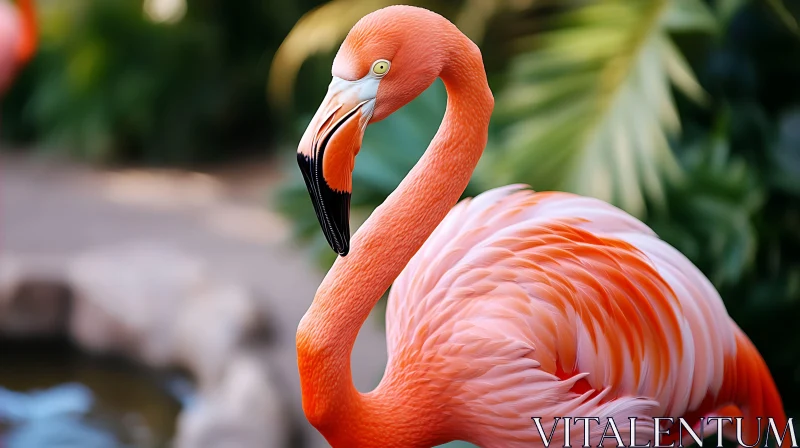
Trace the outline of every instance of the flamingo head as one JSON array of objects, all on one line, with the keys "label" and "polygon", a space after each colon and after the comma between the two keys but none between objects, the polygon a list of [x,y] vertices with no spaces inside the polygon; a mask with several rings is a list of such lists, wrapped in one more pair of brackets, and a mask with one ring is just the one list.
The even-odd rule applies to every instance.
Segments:
[{"label": "flamingo head", "polygon": [[360,149],[363,135],[368,125],[383,119],[412,100],[430,86],[440,74],[447,58],[446,43],[453,25],[438,14],[419,8],[407,6],[393,6],[373,12],[361,19],[352,29],[341,46],[334,60],[332,70],[333,78],[323,101],[301,139],[298,150],[298,162],[311,197],[318,219],[331,248],[342,257],[349,253],[350,235],[349,220],[353,170],[356,156]]}]

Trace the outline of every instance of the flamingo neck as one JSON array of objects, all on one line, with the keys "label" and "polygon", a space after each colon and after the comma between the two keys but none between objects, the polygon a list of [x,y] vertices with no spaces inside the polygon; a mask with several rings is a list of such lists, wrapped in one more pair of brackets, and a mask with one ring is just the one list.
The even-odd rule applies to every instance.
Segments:
[{"label": "flamingo neck", "polygon": [[18,4],[22,26],[22,35],[17,48],[17,60],[21,63],[26,63],[31,59],[36,50],[38,39],[38,32],[36,16],[36,11],[34,7],[33,0],[18,0]]},{"label": "flamingo neck", "polygon": [[440,128],[423,156],[397,188],[353,236],[349,255],[338,258],[323,281],[310,308],[299,325],[297,336],[298,357],[304,410],[309,421],[335,446],[430,446],[447,441],[449,429],[434,404],[436,395],[422,385],[415,386],[406,379],[384,378],[376,390],[366,394],[358,392],[352,382],[350,358],[358,332],[377,302],[462,195],[486,145],[489,119],[495,103],[488,85],[480,52],[475,44],[456,30],[450,38],[451,58],[440,74],[448,93],[447,108]]}]

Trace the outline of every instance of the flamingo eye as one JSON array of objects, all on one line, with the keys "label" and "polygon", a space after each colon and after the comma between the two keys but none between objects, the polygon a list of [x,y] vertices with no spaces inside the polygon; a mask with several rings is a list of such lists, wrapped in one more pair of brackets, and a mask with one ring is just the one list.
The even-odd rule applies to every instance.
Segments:
[{"label": "flamingo eye", "polygon": [[390,67],[390,62],[386,60],[378,60],[372,64],[372,73],[377,76],[380,77],[386,74]]}]

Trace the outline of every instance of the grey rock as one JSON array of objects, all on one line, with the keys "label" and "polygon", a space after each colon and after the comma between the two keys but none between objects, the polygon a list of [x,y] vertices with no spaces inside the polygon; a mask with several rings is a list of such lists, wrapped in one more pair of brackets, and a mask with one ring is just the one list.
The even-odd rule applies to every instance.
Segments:
[{"label": "grey rock", "polygon": [[134,243],[93,251],[76,258],[68,268],[68,277],[76,295],[75,308],[70,321],[70,334],[80,345],[96,351],[114,351],[140,359],[149,365],[160,367],[175,364],[175,322],[184,307],[184,302],[197,293],[206,289],[208,284],[207,273],[199,260],[166,246],[150,243]]},{"label": "grey rock", "polygon": [[185,302],[182,312],[177,316],[174,331],[176,358],[178,362],[192,371],[201,385],[217,382],[229,359],[246,342],[248,334],[255,333],[263,324],[260,315],[260,310],[245,288],[232,284],[209,285]]},{"label": "grey rock", "polygon": [[286,446],[287,440],[286,429],[289,425],[288,417],[282,410],[282,401],[269,376],[269,371],[257,357],[246,354],[242,354],[231,361],[225,370],[221,382],[214,387],[201,393],[201,398],[195,405],[181,414],[178,424],[178,435],[175,448],[253,448]]},{"label": "grey rock", "polygon": [[77,297],[70,321],[70,334],[82,347],[97,351],[119,353],[138,359],[151,366],[180,366],[190,371],[198,382],[200,393],[196,400],[181,414],[177,437],[179,447],[285,447],[286,427],[281,409],[283,401],[271,381],[267,366],[249,345],[248,335],[257,333],[264,324],[260,308],[247,288],[215,277],[201,260],[169,246],[150,243],[140,243],[113,247],[85,254],[77,258],[68,268],[68,277]]},{"label": "grey rock", "polygon": [[11,337],[26,337],[55,335],[63,332],[71,303],[71,292],[61,272],[51,260],[23,260],[19,257],[7,255],[0,259],[0,335]]}]

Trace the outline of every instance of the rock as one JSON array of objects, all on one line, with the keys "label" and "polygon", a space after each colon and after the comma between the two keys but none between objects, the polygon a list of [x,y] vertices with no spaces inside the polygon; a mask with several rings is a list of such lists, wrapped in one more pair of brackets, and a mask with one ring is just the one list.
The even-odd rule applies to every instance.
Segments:
[{"label": "rock", "polygon": [[174,335],[177,361],[193,372],[201,386],[218,380],[222,370],[226,365],[230,356],[235,354],[237,349],[245,342],[247,335],[254,332],[261,326],[260,311],[246,289],[240,286],[231,284],[221,284],[217,286],[209,286],[204,290],[199,292],[184,303],[183,310],[177,318]]},{"label": "rock", "polygon": [[0,260],[0,335],[14,337],[36,337],[56,335],[64,331],[71,300],[71,293],[60,271],[48,260],[23,260],[6,256]]},{"label": "rock", "polygon": [[68,276],[76,295],[75,306],[70,322],[70,334],[80,345],[96,351],[114,351],[140,359],[149,365],[158,367],[171,365],[176,361],[175,323],[189,298],[207,289],[208,273],[200,261],[170,247],[153,244],[131,244],[92,252],[77,258],[68,269]]},{"label": "rock", "polygon": [[288,417],[282,410],[281,399],[273,385],[267,369],[255,356],[243,353],[230,362],[224,372],[221,382],[209,389],[202,390],[200,397],[194,406],[184,411],[179,419],[175,448],[253,448],[286,446],[288,436],[286,429],[290,424]]},{"label": "rock", "polygon": [[22,269],[21,264],[17,259],[5,256],[0,258],[0,304],[10,300],[10,296],[14,293],[22,276]]},{"label": "rock", "polygon": [[70,331],[74,339],[83,346],[101,352],[113,351],[137,357],[151,366],[181,365],[192,371],[201,384],[215,380],[230,355],[235,353],[250,332],[256,331],[262,323],[260,311],[248,288],[214,278],[202,262],[172,248],[150,244],[119,247],[87,254],[74,262],[69,273],[77,298],[70,325]]},{"label": "rock", "polygon": [[[272,381],[266,363],[269,339],[260,335],[268,334],[259,303],[248,288],[216,277],[203,261],[169,246],[142,243],[116,246],[90,252],[68,261],[60,276],[29,276],[28,267],[6,261],[0,280],[0,291],[12,291],[0,296],[0,331],[30,332],[61,327],[82,349],[132,358],[154,368],[178,366],[188,370],[199,384],[199,394],[180,415],[176,446],[191,448],[216,448],[281,447],[287,444],[290,419],[283,411],[284,403]],[[61,303],[64,295],[73,297],[65,305]]]},{"label": "rock", "polygon": [[130,357],[139,352],[138,346],[140,338],[137,331],[100,303],[87,299],[83,296],[78,296],[72,313],[69,318],[69,335],[74,342],[84,350],[97,353],[117,353]]}]

